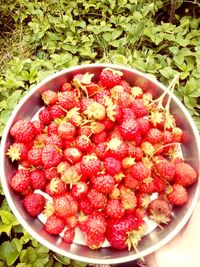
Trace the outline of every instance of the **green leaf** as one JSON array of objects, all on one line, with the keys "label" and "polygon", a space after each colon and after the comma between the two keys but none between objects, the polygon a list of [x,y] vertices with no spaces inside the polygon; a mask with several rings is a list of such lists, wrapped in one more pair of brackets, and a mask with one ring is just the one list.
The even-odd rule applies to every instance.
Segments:
[{"label": "green leaf", "polygon": [[16,250],[14,246],[8,241],[3,242],[0,246],[0,259],[2,259],[6,264],[7,262],[7,266],[11,266],[17,259],[20,253]]},{"label": "green leaf", "polygon": [[85,263],[79,261],[71,260],[71,265],[74,267],[85,267],[89,264]]},{"label": "green leaf", "polygon": [[57,253],[56,253],[52,255],[54,256],[54,258],[59,262],[66,265],[70,264],[70,259],[61,255]]},{"label": "green leaf", "polygon": [[11,212],[4,210],[0,210],[0,216],[3,224],[1,225],[0,226],[0,233],[4,232],[8,234],[8,236],[13,226],[18,225],[19,223]]}]

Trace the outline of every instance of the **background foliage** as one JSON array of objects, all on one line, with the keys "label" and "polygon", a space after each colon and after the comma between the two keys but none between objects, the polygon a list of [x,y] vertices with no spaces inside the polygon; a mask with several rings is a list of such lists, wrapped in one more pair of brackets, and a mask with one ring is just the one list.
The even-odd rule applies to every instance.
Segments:
[{"label": "background foliage", "polygon": [[[160,81],[167,85],[177,72],[180,76],[180,84],[175,90],[175,94],[181,99],[193,117],[198,129],[200,129],[200,4],[195,1],[145,0],[49,0],[0,0],[0,136],[10,114],[22,96],[34,85],[50,74],[67,67],[79,64],[98,62],[103,62],[123,64],[154,75]],[[1,189],[0,190],[0,239],[3,240],[0,245],[0,267],[9,266],[25,267],[37,266],[54,267],[67,266],[85,266],[86,264],[73,261],[55,254],[42,246],[30,236],[18,223],[10,211]]]}]

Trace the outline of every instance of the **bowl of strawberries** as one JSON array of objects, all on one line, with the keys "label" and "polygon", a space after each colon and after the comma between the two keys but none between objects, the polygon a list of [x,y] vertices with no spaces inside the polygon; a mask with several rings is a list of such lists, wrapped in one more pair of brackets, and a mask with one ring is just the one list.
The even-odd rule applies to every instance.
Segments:
[{"label": "bowl of strawberries", "polygon": [[53,251],[67,257],[89,263],[106,264],[122,263],[144,257],[164,245],[179,233],[191,216],[198,198],[198,174],[200,158],[200,148],[198,132],[187,110],[172,92],[179,78],[174,78],[167,88],[151,76],[127,67],[110,64],[89,64],[70,68],[53,74],[30,90],[16,107],[6,125],[1,144],[1,175],[3,190],[13,213],[26,230],[37,240]]}]

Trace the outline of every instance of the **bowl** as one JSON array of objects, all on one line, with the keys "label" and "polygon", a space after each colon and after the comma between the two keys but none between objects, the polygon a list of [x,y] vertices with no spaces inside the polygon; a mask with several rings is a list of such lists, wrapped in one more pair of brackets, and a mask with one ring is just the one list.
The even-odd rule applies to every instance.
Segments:
[{"label": "bowl", "polygon": [[[2,184],[3,189],[9,205],[21,225],[38,241],[49,249],[66,257],[84,262],[96,264],[117,264],[135,260],[140,257],[144,257],[160,248],[176,236],[188,221],[193,211],[198,198],[198,183],[194,184],[188,188],[189,200],[185,205],[179,208],[173,209],[173,219],[164,228],[161,232],[159,227],[154,229],[147,235],[143,238],[138,247],[140,254],[133,251],[122,250],[118,251],[110,247],[106,247],[96,250],[92,250],[82,244],[74,243],[68,245],[61,240],[60,236],[56,237],[49,234],[44,230],[43,225],[38,218],[34,219],[27,214],[24,209],[21,202],[21,197],[13,192],[9,186],[9,180],[16,170],[18,165],[13,164],[9,158],[5,155],[7,150],[12,142],[9,132],[12,125],[19,119],[26,119],[31,120],[44,103],[41,100],[41,93],[47,89],[51,89],[57,91],[60,86],[66,81],[70,81],[75,74],[88,72],[93,73],[98,76],[103,68],[109,67],[123,72],[125,80],[129,82],[131,86],[140,86],[144,92],[151,92],[155,98],[168,89],[151,76],[133,69],[118,65],[108,64],[90,64],[88,65],[82,65],[63,70],[50,76],[31,89],[21,100],[14,110],[5,127],[1,143],[1,161],[0,165]],[[198,172],[200,161],[200,148],[198,132],[190,115],[184,106],[175,95],[172,95],[171,106],[172,114],[176,117],[177,125],[183,130],[184,140],[182,147],[182,153],[187,162],[193,166]]]}]

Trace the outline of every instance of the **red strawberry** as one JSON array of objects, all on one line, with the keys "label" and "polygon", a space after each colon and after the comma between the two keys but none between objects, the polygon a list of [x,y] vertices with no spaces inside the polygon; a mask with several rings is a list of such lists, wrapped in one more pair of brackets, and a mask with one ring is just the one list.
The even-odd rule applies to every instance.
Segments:
[{"label": "red strawberry", "polygon": [[174,183],[180,184],[184,186],[188,186],[196,182],[198,178],[197,172],[196,172],[192,166],[185,162],[181,162],[177,164],[176,163],[175,168]]},{"label": "red strawberry", "polygon": [[137,202],[137,207],[141,208],[145,208],[146,209],[149,205],[150,201],[150,197],[149,194],[141,193],[143,192],[139,192],[136,194]]},{"label": "red strawberry", "polygon": [[42,153],[42,161],[44,168],[48,168],[55,167],[62,161],[62,153],[56,146],[52,145],[47,145],[43,148]]},{"label": "red strawberry", "polygon": [[104,143],[101,143],[96,146],[96,151],[95,149],[96,155],[97,155],[99,159],[103,160],[106,156],[106,150],[107,146],[106,142],[102,142]]},{"label": "red strawberry", "polygon": [[162,140],[162,131],[156,128],[150,128],[148,132],[147,132],[145,137],[146,141],[150,142],[152,144],[160,143]]},{"label": "red strawberry", "polygon": [[105,157],[104,162],[105,170],[106,168],[107,173],[113,176],[116,174],[118,174],[121,170],[122,166],[120,160],[115,158],[116,157]]},{"label": "red strawberry", "polygon": [[116,85],[120,84],[123,74],[120,72],[112,69],[106,68],[104,69],[103,69],[99,77],[99,82],[97,83],[107,89],[109,89],[115,86]]},{"label": "red strawberry", "polygon": [[142,118],[138,118],[137,121],[140,131],[141,135],[144,136],[150,129],[150,123],[148,118],[146,117],[140,117]]},{"label": "red strawberry", "polygon": [[127,144],[127,152],[128,156],[133,157],[131,158],[135,158],[135,161],[141,161],[141,160],[143,156],[143,152],[141,148],[142,147],[137,147],[133,144],[129,142]]},{"label": "red strawberry", "polygon": [[178,205],[179,206],[185,204],[188,200],[188,195],[187,191],[185,187],[179,184],[173,184],[172,187],[172,192],[170,192],[167,196],[168,200],[174,205]]},{"label": "red strawberry", "polygon": [[107,156],[115,157],[119,159],[123,159],[126,155],[127,151],[127,147],[124,141],[119,138],[115,137],[114,137],[112,138],[111,138],[107,144]]},{"label": "red strawberry", "polygon": [[55,213],[57,216],[65,218],[66,217],[71,216],[76,214],[78,210],[78,205],[77,201],[73,198],[71,194],[68,192],[66,194],[54,197],[53,202],[54,207],[55,211]]},{"label": "red strawberry", "polygon": [[139,188],[140,186],[140,181],[131,175],[129,174],[128,174],[124,177],[123,181],[124,179],[124,185],[128,188],[132,190],[135,190]]},{"label": "red strawberry", "polygon": [[99,144],[106,141],[107,139],[107,133],[105,131],[101,131],[103,132],[93,134],[91,140],[92,138],[92,142],[97,145],[98,144]]},{"label": "red strawberry", "polygon": [[110,97],[110,91],[106,89],[105,89],[100,92],[94,95],[93,99],[100,104],[105,105],[105,98],[106,96]]},{"label": "red strawberry", "polygon": [[58,127],[58,135],[63,138],[70,139],[70,140],[73,139],[74,136],[76,132],[76,128],[71,122],[67,122],[65,121],[61,123],[60,123]]},{"label": "red strawberry", "polygon": [[145,107],[144,103],[142,99],[134,99],[136,100],[132,101],[132,103],[130,107],[133,111],[136,117],[136,118],[140,118],[148,115],[148,110],[146,106]]},{"label": "red strawberry", "polygon": [[83,212],[83,213],[88,215],[92,213],[94,211],[94,207],[91,202],[86,196],[85,198],[81,199],[80,200],[78,204],[79,210]]},{"label": "red strawberry", "polygon": [[66,183],[61,180],[62,179],[57,178],[53,178],[48,184],[49,185],[47,185],[45,190],[47,194],[53,197],[54,196],[58,196],[63,194],[66,193]]},{"label": "red strawberry", "polygon": [[75,93],[73,92],[75,91],[67,91],[63,92],[59,92],[58,95],[58,104],[63,108],[68,111],[69,110],[77,106],[77,102]]},{"label": "red strawberry", "polygon": [[104,125],[106,133],[107,132],[113,130],[115,126],[115,123],[107,117],[105,117],[102,121],[101,119],[101,123]]},{"label": "red strawberry", "polygon": [[118,199],[109,199],[107,202],[107,204],[105,208],[105,213],[108,217],[113,218],[119,219],[123,217],[125,213],[125,210],[123,206],[121,201]]},{"label": "red strawberry", "polygon": [[35,193],[31,193],[24,197],[23,204],[28,214],[34,217],[38,216],[39,214],[43,212],[45,204],[45,199],[42,195]]},{"label": "red strawberry", "polygon": [[123,88],[124,91],[129,94],[131,93],[131,89],[129,83],[124,80],[122,80],[120,84]]},{"label": "red strawberry", "polygon": [[131,175],[136,179],[139,181],[146,179],[150,174],[150,171],[149,170],[143,162],[139,161],[135,163],[131,168]]},{"label": "red strawberry", "polygon": [[93,82],[92,82],[86,86],[87,94],[89,97],[90,97],[98,93],[99,91],[100,93],[103,89],[102,87],[97,84]]},{"label": "red strawberry", "polygon": [[174,142],[181,142],[183,136],[183,132],[182,129],[181,129],[178,127],[174,127],[172,131],[173,139]]},{"label": "red strawberry", "polygon": [[73,88],[72,87],[71,83],[67,82],[63,83],[60,90],[63,92],[68,91],[69,91]]},{"label": "red strawberry", "polygon": [[100,210],[98,209],[103,209],[105,207],[107,200],[107,199],[106,195],[100,192],[98,192],[94,189],[91,189],[88,194],[88,199],[89,199],[91,203],[94,208]]},{"label": "red strawberry", "polygon": [[57,172],[57,168],[51,168],[43,170],[45,171],[45,176],[47,180],[52,180],[54,178],[59,178],[59,173]]},{"label": "red strawberry", "polygon": [[64,155],[64,159],[72,164],[74,164],[80,161],[82,157],[82,153],[78,148],[74,147],[68,147],[70,148],[66,148],[63,153]]},{"label": "red strawberry", "polygon": [[159,224],[165,223],[165,224],[169,222],[170,218],[171,210],[171,206],[170,208],[169,202],[161,198],[158,198],[151,201],[148,207],[148,214],[150,218]]},{"label": "red strawberry", "polygon": [[10,130],[10,135],[15,138],[16,141],[21,142],[22,142],[26,143],[32,141],[35,135],[35,128],[32,122],[25,120],[18,120],[18,121],[14,123]]},{"label": "red strawberry", "polygon": [[45,173],[44,171],[39,169],[36,169],[32,171],[30,175],[31,181],[31,187],[34,189],[39,189],[43,190],[45,187],[47,182],[46,180]]},{"label": "red strawberry", "polygon": [[140,192],[148,194],[153,194],[151,193],[155,192],[155,188],[154,179],[151,177],[147,177],[147,178],[143,180],[140,184],[140,189],[139,187]]},{"label": "red strawberry", "polygon": [[113,189],[115,185],[115,181],[114,177],[108,174],[100,174],[96,176],[92,179],[92,185],[95,190],[99,192],[106,193],[110,193]]},{"label": "red strawberry", "polygon": [[19,169],[15,174],[10,180],[9,183],[12,189],[20,193],[24,193],[30,185],[31,181],[30,175],[30,171],[28,170],[23,169]]},{"label": "red strawberry", "polygon": [[120,92],[118,95],[117,100],[117,104],[122,108],[129,108],[131,105],[132,101],[131,97],[128,93],[124,92]]},{"label": "red strawberry", "polygon": [[58,148],[62,148],[63,146],[63,141],[61,137],[57,134],[52,134],[52,135],[47,137],[46,140],[45,144],[48,145],[54,145],[58,147]]},{"label": "red strawberry", "polygon": [[27,159],[30,165],[38,166],[42,166],[43,165],[42,158],[42,153],[43,149],[41,147],[39,148],[33,147],[33,148],[29,150],[27,157]]},{"label": "red strawberry", "polygon": [[81,172],[82,170],[83,175],[88,176],[96,175],[99,172],[101,168],[101,162],[95,154],[90,154],[92,155],[87,155],[82,158],[80,168],[81,166]]},{"label": "red strawberry", "polygon": [[100,233],[89,233],[91,232],[87,233],[86,238],[86,244],[89,248],[93,250],[97,249],[101,247],[105,240],[105,236]]},{"label": "red strawberry", "polygon": [[42,109],[41,109],[38,115],[40,122],[44,125],[48,125],[51,121],[51,120],[48,108],[46,107]]},{"label": "red strawberry", "polygon": [[85,230],[86,234],[90,233],[91,234],[99,233],[103,235],[105,233],[107,224],[106,221],[105,214],[101,212],[93,212],[93,213],[87,216],[87,218],[85,226]]},{"label": "red strawberry", "polygon": [[50,119],[51,121],[57,118],[62,118],[60,117],[65,116],[66,112],[57,104],[53,105],[48,107],[48,108]]},{"label": "red strawberry", "polygon": [[49,234],[56,235],[60,234],[63,230],[65,226],[65,222],[64,219],[54,214],[49,217],[48,218],[44,226],[45,229]]},{"label": "red strawberry", "polygon": [[120,196],[122,203],[124,209],[128,211],[133,211],[135,209],[137,201],[135,194],[131,189],[127,188],[124,186],[123,185],[120,189]]},{"label": "red strawberry", "polygon": [[113,248],[121,250],[126,248],[131,249],[131,247],[136,248],[139,242],[144,234],[146,228],[145,225],[144,221],[133,216],[128,215],[120,219],[109,219],[107,224],[106,237],[109,242]]},{"label": "red strawberry", "polygon": [[71,228],[76,228],[78,225],[78,218],[77,214],[70,216],[65,219],[66,225]]},{"label": "red strawberry", "polygon": [[33,121],[32,120],[32,124],[34,125],[36,135],[41,134],[43,133],[44,129],[44,125],[41,121],[37,120]]},{"label": "red strawberry", "polygon": [[86,135],[82,134],[83,135],[79,135],[76,139],[76,147],[82,151],[87,151],[91,146],[91,142],[90,138]]},{"label": "red strawberry", "polygon": [[57,92],[56,92],[52,90],[48,90],[48,89],[42,93],[42,99],[46,105],[51,105],[56,104],[58,100],[58,96]]},{"label": "red strawberry", "polygon": [[28,149],[27,145],[25,143],[15,142],[14,142],[9,148],[6,154],[6,155],[10,157],[12,161],[18,160],[16,161],[22,161],[27,159]]},{"label": "red strawberry", "polygon": [[69,227],[70,228],[66,228],[63,235],[63,239],[65,243],[71,244],[73,242],[75,235],[75,230],[74,229]]},{"label": "red strawberry", "polygon": [[103,120],[106,116],[106,111],[104,106],[94,101],[90,103],[89,104],[86,109],[83,113],[87,116],[88,119],[94,119],[99,121]]},{"label": "red strawberry", "polygon": [[163,179],[168,181],[172,181],[175,173],[175,166],[173,162],[169,161],[170,160],[162,159],[164,160],[159,160],[155,163],[155,167],[157,172]]},{"label": "red strawberry", "polygon": [[119,129],[119,131],[122,137],[126,140],[131,141],[135,141],[137,144],[140,143],[141,136],[139,126],[136,120],[135,120],[131,118],[127,118],[120,124]]},{"label": "red strawberry", "polygon": [[88,186],[85,182],[81,182],[82,181],[78,182],[79,183],[73,185],[70,192],[71,192],[72,196],[76,199],[81,199],[87,196],[88,190]]},{"label": "red strawberry", "polygon": [[58,124],[56,122],[52,121],[51,121],[47,127],[47,132],[48,136],[50,136],[56,134],[57,136],[58,132]]}]

